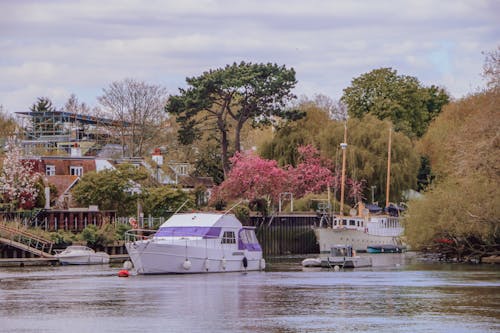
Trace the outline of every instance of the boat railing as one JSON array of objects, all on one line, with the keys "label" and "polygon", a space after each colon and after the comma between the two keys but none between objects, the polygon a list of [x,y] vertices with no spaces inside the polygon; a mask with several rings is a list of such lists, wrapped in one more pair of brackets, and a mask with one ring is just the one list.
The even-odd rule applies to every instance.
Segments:
[{"label": "boat railing", "polygon": [[150,238],[155,234],[157,230],[145,229],[132,229],[125,232],[125,242],[132,242],[149,239]]}]

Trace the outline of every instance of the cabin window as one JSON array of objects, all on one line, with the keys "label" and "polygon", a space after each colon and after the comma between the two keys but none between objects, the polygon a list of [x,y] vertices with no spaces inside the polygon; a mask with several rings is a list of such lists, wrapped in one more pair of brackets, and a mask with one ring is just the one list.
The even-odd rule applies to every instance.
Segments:
[{"label": "cabin window", "polygon": [[82,176],[83,174],[83,167],[79,166],[81,167],[71,166],[70,169],[70,175]]},{"label": "cabin window", "polygon": [[55,165],[46,165],[45,172],[46,175],[49,176],[54,176],[56,174],[55,171]]},{"label": "cabin window", "polygon": [[235,244],[236,242],[235,234],[234,231],[224,231],[223,236],[221,242],[223,244]]}]

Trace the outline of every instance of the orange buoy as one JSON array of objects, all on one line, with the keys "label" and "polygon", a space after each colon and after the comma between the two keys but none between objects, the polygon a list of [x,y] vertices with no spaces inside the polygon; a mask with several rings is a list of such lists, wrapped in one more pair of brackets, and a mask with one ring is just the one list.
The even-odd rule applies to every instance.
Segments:
[{"label": "orange buoy", "polygon": [[120,270],[118,273],[118,277],[129,277],[129,273],[128,270],[124,269]]}]

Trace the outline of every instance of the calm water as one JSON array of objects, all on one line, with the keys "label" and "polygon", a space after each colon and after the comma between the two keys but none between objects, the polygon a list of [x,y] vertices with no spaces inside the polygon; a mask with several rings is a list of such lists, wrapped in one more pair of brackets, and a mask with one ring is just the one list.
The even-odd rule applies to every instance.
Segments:
[{"label": "calm water", "polygon": [[281,258],[268,261],[268,271],[262,272],[195,275],[132,276],[128,278],[117,278],[117,272],[122,267],[104,266],[0,268],[0,332],[263,332],[500,332],[500,268],[492,266],[456,265],[423,263],[407,255],[373,255],[375,267],[367,269],[336,271],[317,269],[303,270],[300,265],[301,258]]}]

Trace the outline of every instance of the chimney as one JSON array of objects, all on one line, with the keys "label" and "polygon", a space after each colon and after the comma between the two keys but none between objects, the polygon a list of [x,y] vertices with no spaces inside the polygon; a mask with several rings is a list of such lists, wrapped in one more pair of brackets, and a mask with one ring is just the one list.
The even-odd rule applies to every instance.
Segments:
[{"label": "chimney", "polygon": [[71,157],[81,157],[81,149],[78,144],[79,143],[74,143],[73,147],[71,147]]},{"label": "chimney", "polygon": [[160,148],[155,148],[155,149],[152,155],[152,159],[157,165],[162,166],[163,164],[163,156],[162,156]]}]

